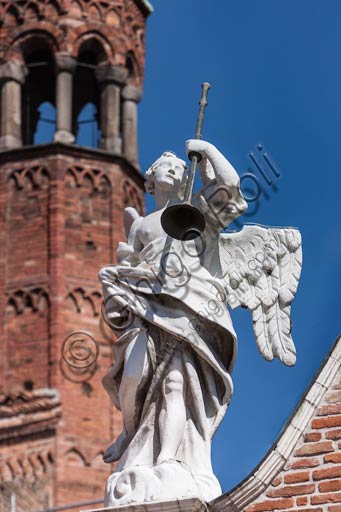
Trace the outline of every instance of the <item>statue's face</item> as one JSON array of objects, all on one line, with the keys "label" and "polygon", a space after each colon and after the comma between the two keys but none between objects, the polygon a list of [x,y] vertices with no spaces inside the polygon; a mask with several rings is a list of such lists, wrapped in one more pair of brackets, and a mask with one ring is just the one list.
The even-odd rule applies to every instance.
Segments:
[{"label": "statue's face", "polygon": [[168,191],[166,190],[178,191],[180,187],[185,169],[184,168],[182,161],[175,156],[173,157],[161,157],[158,162],[154,169],[154,182],[155,188],[161,190]]}]

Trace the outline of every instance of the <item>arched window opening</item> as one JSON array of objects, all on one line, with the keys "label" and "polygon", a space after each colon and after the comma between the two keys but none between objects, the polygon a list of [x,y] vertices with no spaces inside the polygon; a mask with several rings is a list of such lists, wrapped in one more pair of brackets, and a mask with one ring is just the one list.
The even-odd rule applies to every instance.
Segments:
[{"label": "arched window opening", "polygon": [[100,111],[100,90],[96,79],[95,70],[98,64],[106,58],[104,50],[100,43],[95,39],[91,39],[84,42],[81,47],[79,52],[74,82],[73,113],[73,131],[76,135],[76,143],[84,146],[99,147],[100,133],[99,121]]},{"label": "arched window opening", "polygon": [[35,131],[33,137],[33,144],[39,144],[51,142],[53,141],[56,128],[56,109],[51,102],[45,101],[38,107],[39,116]]},{"label": "arched window opening", "polygon": [[99,143],[100,135],[98,120],[98,113],[95,104],[88,102],[82,109],[79,114],[77,119],[77,123],[76,144],[84,146],[93,147],[98,147]]},{"label": "arched window opening", "polygon": [[41,118],[45,118],[55,122],[55,115],[53,115],[52,110],[55,106],[55,71],[54,61],[50,50],[42,38],[36,37],[25,43],[23,50],[26,65],[28,69],[28,74],[23,87],[22,118],[22,136],[24,145],[51,141],[53,137],[48,129],[41,124]]}]

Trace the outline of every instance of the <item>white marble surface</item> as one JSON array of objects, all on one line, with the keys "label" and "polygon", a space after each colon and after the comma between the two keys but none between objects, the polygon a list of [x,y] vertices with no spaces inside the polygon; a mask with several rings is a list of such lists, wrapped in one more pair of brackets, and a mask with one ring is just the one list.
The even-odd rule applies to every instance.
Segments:
[{"label": "white marble surface", "polygon": [[142,218],[131,208],[126,211],[124,222],[128,240],[119,244],[117,255],[119,264],[103,268],[99,276],[102,283],[107,321],[120,336],[114,346],[115,362],[103,381],[110,398],[123,413],[124,429],[118,439],[107,450],[104,456],[106,462],[120,461],[108,480],[106,490],[106,505],[113,506],[198,497],[203,503],[215,499],[222,491],[211,467],[211,440],[227,409],[233,393],[231,373],[235,358],[237,339],[227,307],[246,306],[252,311],[257,344],[265,359],[277,357],[287,364],[294,364],[295,351],[290,332],[290,306],[295,294],[301,269],[301,240],[298,230],[264,228],[257,226],[244,228],[239,234],[219,234],[248,206],[240,191],[238,175],[226,158],[211,144],[204,141],[192,140],[187,142],[187,151],[195,151],[203,155],[199,168],[203,186],[192,202],[205,215],[206,227],[201,238],[185,242],[168,238],[161,226],[160,219],[165,208],[181,200],[185,182],[185,162],[170,152],[164,153],[147,172],[146,190],[156,196],[156,211]]},{"label": "white marble surface", "polygon": [[209,510],[207,504],[196,498],[191,498],[183,500],[174,500],[159,502],[145,503],[126,506],[110,507],[80,511],[83,512],[203,512]]}]

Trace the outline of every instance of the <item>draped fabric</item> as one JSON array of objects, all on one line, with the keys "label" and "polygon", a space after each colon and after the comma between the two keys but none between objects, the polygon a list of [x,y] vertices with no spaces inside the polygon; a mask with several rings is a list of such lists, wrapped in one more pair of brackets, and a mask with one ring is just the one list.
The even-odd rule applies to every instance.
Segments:
[{"label": "draped fabric", "polygon": [[151,242],[140,254],[140,264],[135,267],[117,266],[105,267],[100,273],[107,315],[110,321],[111,314],[119,312],[128,324],[114,346],[115,363],[109,370],[103,382],[114,404],[121,410],[120,393],[128,357],[134,357],[134,352],[141,355],[140,347],[144,346],[144,361],[141,367],[141,377],[135,394],[134,413],[134,432],[129,434],[124,430],[114,446],[116,460],[120,459],[116,472],[134,466],[155,464],[160,451],[159,414],[162,407],[162,384],[167,368],[176,356],[181,362],[181,370],[184,380],[184,399],[186,410],[186,422],[184,436],[175,458],[188,468],[205,498],[219,495],[220,487],[211,467],[211,440],[225,413],[233,392],[230,373],[236,353],[236,336],[219,287],[219,281],[203,265],[195,251],[194,242],[182,242],[161,239]]},{"label": "draped fabric", "polygon": [[[222,166],[226,165],[226,179],[221,178],[218,184],[206,161],[205,187],[193,198],[193,202],[205,217],[206,226],[202,237],[188,241],[173,240],[155,225],[155,232],[163,235],[143,244],[142,250],[135,251],[131,260],[124,265],[104,267],[100,272],[108,323],[121,327],[121,334],[114,346],[115,362],[102,382],[114,403],[122,411],[126,428],[109,450],[111,460],[119,460],[119,464],[107,484],[107,505],[195,496],[201,496],[206,502],[220,495],[221,489],[211,467],[211,444],[212,438],[226,411],[233,392],[231,373],[236,355],[237,341],[228,310],[219,232],[247,207],[240,190],[238,176],[223,158]],[[168,369],[175,367],[181,372],[183,383],[181,399],[186,410],[184,434],[173,460],[157,462],[164,441],[161,418]]]}]

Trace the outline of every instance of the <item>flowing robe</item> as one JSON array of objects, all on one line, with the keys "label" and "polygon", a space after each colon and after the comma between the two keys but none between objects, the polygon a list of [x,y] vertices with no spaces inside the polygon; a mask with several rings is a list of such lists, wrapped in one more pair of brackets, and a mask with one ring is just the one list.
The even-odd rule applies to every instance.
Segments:
[{"label": "flowing robe", "polygon": [[[130,267],[122,265],[106,267],[100,273],[107,314],[110,320],[111,311],[121,311],[125,315],[127,324],[114,346],[115,362],[102,382],[116,407],[122,408],[120,391],[129,354],[134,354],[134,346],[145,340],[145,360],[134,400],[134,432],[129,434],[124,430],[116,443],[115,459],[120,460],[115,473],[131,467],[155,465],[161,448],[159,428],[159,419],[163,398],[162,387],[167,369],[176,356],[181,362],[181,370],[184,381],[184,399],[186,411],[186,421],[183,439],[176,454],[176,460],[190,471],[203,498],[207,501],[219,495],[221,489],[211,467],[211,440],[225,413],[232,396],[233,387],[230,375],[236,354],[236,336],[226,304],[226,298],[220,285],[219,238],[220,225],[214,212],[208,206],[203,193],[196,198],[198,205],[205,215],[207,227],[202,240],[182,242],[164,237],[152,241],[139,253],[137,266]],[[238,189],[236,195],[241,196]]]}]

